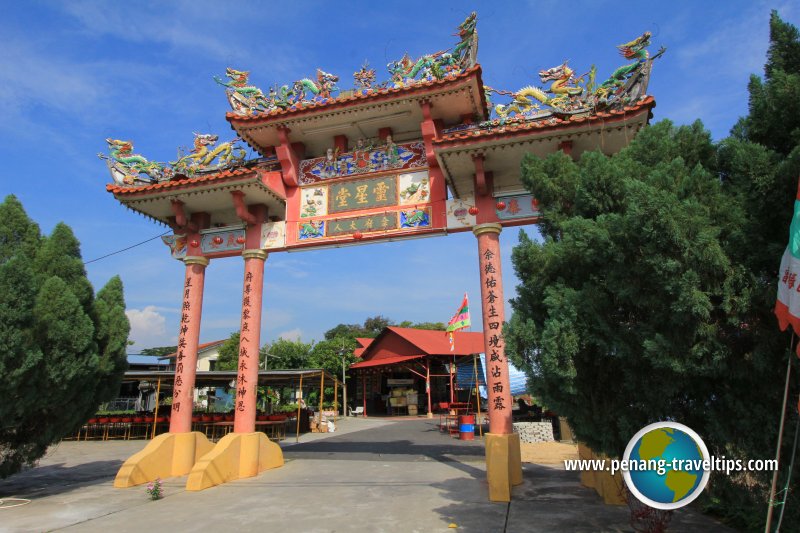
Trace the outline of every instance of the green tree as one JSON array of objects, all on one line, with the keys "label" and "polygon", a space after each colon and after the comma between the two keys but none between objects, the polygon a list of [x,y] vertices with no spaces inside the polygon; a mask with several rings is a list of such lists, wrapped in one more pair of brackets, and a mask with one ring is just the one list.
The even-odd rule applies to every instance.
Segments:
[{"label": "green tree", "polygon": [[[574,424],[577,437],[599,451],[618,457],[633,434],[650,421],[676,419],[700,431],[714,456],[745,459],[770,457],[775,447],[789,335],[778,331],[773,313],[780,258],[785,247],[800,167],[799,113],[789,112],[800,103],[800,41],[797,30],[772,13],[771,44],[764,82],[754,77],[750,84],[750,114],[733,127],[732,136],[715,145],[699,123],[678,128],[665,120],[641,131],[628,147],[612,158],[586,152],[577,163],[560,153],[542,160],[529,156],[523,163],[523,181],[543,208],[542,243],[523,235],[512,259],[521,284],[512,303],[513,316],[504,330],[512,360],[526,369],[534,393]],[[763,528],[770,473],[749,473],[745,476],[717,476],[706,491],[706,504],[741,528]],[[784,523],[800,523],[799,508],[788,505]]]},{"label": "green tree", "polygon": [[300,340],[289,340],[280,338],[273,341],[271,345],[265,346],[268,359],[269,368],[274,369],[293,369],[308,368],[310,355],[313,345],[310,343],[304,343]]},{"label": "green tree", "polygon": [[177,346],[167,346],[163,347],[153,347],[142,349],[140,352],[141,355],[154,356],[161,357],[169,355],[177,352]]},{"label": "green tree", "polygon": [[340,375],[342,370],[342,363],[343,357],[347,368],[358,359],[352,354],[357,346],[357,344],[354,338],[344,336],[322,341],[313,346],[309,359],[309,366],[312,368],[321,368],[336,376]]},{"label": "green tree", "polygon": [[122,285],[118,278],[111,280],[95,300],[81,261],[78,243],[67,226],[59,224],[48,239],[41,239],[38,227],[27,216],[16,198],[9,196],[0,206],[0,373],[3,377],[4,402],[0,403],[0,477],[5,477],[42,456],[50,445],[76,430],[94,411],[100,402],[112,399],[118,392],[119,381],[126,367],[125,354],[129,325],[124,313]]},{"label": "green tree", "polygon": [[240,335],[239,330],[235,332],[231,333],[230,337],[220,346],[219,352],[215,367],[216,370],[238,370],[238,363],[240,339]]},{"label": "green tree", "polygon": [[[240,342],[240,331],[232,332],[228,339],[220,346],[219,353],[216,363],[215,370],[237,370],[238,366]],[[266,354],[267,346],[260,347],[259,354],[259,363],[263,366],[264,359]]]}]

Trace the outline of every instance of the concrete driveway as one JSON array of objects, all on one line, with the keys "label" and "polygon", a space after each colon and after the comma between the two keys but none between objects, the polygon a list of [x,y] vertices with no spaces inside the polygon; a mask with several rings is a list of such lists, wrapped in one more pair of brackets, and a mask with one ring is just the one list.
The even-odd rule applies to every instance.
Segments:
[{"label": "concrete driveway", "polygon": [[[457,441],[439,432],[434,419],[343,419],[336,434],[305,434],[299,443],[284,440],[285,467],[193,494],[184,490],[185,478],[166,479],[164,500],[148,501],[143,488],[113,489],[112,480],[123,460],[143,447],[142,441],[63,442],[42,459],[39,466],[0,482],[0,498],[28,498],[32,502],[16,507],[0,507],[0,531],[186,531],[201,528],[213,531],[246,531],[263,530],[301,532],[443,532],[630,531],[628,507],[606,507],[593,491],[579,486],[577,473],[555,467],[525,464],[523,485],[515,488],[511,504],[488,503],[482,441]],[[670,529],[676,531],[730,531],[721,525],[689,508],[675,513]]]}]

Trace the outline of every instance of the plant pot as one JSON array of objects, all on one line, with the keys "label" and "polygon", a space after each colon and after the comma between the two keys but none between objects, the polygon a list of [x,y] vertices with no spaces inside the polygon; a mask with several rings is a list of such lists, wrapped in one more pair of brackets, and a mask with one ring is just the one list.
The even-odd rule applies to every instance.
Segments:
[{"label": "plant pot", "polygon": [[103,423],[104,424],[109,422],[109,417],[99,417],[98,420],[99,423]]},{"label": "plant pot", "polygon": [[168,417],[157,417],[155,421],[157,422],[155,423],[161,423],[166,422],[167,418]]},{"label": "plant pot", "polygon": [[144,422],[147,423],[153,423],[155,419],[153,416],[147,416],[149,417],[144,417]]},{"label": "plant pot", "polygon": [[140,423],[144,422],[144,417],[133,417],[133,422],[136,423]]},{"label": "plant pot", "polygon": [[133,418],[131,417],[122,417],[121,420],[122,423],[131,423],[133,420]]},{"label": "plant pot", "polygon": [[109,420],[110,423],[119,423],[121,420],[121,418],[119,417],[110,417]]},{"label": "plant pot", "polygon": [[211,415],[201,415],[201,421],[206,422],[210,422],[212,419]]},{"label": "plant pot", "polygon": [[97,419],[95,418],[90,418],[87,422],[87,424],[95,424],[97,423]]},{"label": "plant pot", "polygon": [[224,421],[234,421],[235,417],[235,415],[233,414],[225,414],[224,417]]},{"label": "plant pot", "polygon": [[267,419],[268,415],[257,415],[256,420],[261,421],[267,421]]},{"label": "plant pot", "polygon": [[212,419],[214,422],[218,422],[223,420],[224,416],[220,414],[214,414],[216,415],[212,415]]}]

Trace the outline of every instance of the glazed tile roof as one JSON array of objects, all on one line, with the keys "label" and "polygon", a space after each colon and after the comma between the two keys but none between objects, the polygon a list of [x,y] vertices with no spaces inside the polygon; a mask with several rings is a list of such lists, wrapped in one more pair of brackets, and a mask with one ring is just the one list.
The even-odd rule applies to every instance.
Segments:
[{"label": "glazed tile roof", "polygon": [[196,177],[173,180],[142,186],[122,186],[112,183],[106,185],[106,190],[116,195],[128,195],[146,192],[147,193],[192,187],[193,186],[213,182],[218,182],[223,183],[239,177],[256,174],[258,169],[264,167],[253,167],[249,168],[240,168],[201,175]]},{"label": "glazed tile roof", "polygon": [[620,120],[633,113],[638,113],[645,109],[649,110],[656,106],[653,96],[648,96],[636,104],[619,109],[598,112],[593,115],[579,118],[571,117],[566,118],[550,117],[540,120],[533,120],[522,122],[508,123],[487,128],[477,128],[447,133],[433,140],[434,145],[445,145],[474,140],[486,140],[494,138],[525,134],[539,130],[553,130],[587,124],[593,124],[606,122],[610,120]]},{"label": "glazed tile roof", "polygon": [[[431,88],[442,87],[459,80],[466,79],[473,75],[477,75],[479,86],[482,86],[480,65],[476,65],[455,76],[437,80],[422,81],[402,87],[374,89],[365,94],[359,90],[348,95],[329,98],[323,102],[304,102],[284,110],[278,109],[251,115],[241,115],[231,112],[226,113],[226,119],[230,122],[235,122],[239,123],[261,121],[276,118],[282,118],[288,115],[297,115],[315,111],[322,108],[329,109],[335,109],[347,106],[355,102],[380,101],[386,100],[398,95],[412,94],[425,91]],[[480,95],[483,108],[486,109],[485,96],[481,90]]]}]

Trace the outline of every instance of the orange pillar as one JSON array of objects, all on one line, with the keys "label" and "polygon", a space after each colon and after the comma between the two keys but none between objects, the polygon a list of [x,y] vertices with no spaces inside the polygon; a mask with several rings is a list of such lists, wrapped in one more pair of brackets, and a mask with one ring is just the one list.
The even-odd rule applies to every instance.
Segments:
[{"label": "orange pillar", "polygon": [[245,263],[245,271],[243,291],[238,370],[236,393],[234,429],[234,433],[254,433],[255,429],[259,359],[264,264],[268,254],[264,251],[259,249],[248,249],[242,253]]},{"label": "orange pillar", "polygon": [[489,413],[490,432],[494,434],[508,434],[512,432],[512,402],[510,392],[508,363],[505,353],[505,342],[502,336],[502,327],[504,319],[504,302],[499,242],[500,225],[491,223],[474,226],[473,231],[478,240],[481,287],[481,304],[483,319],[484,343],[486,359],[487,387],[489,403],[488,409]]},{"label": "orange pillar", "polygon": [[511,486],[522,483],[519,436],[513,433],[508,362],[505,352],[505,343],[502,333],[504,317],[504,301],[499,240],[502,225],[494,223],[485,223],[472,227],[478,242],[485,357],[488,400],[489,431],[486,435],[486,449],[487,475],[490,500],[508,502],[511,498]]},{"label": "orange pillar", "polygon": [[173,399],[170,422],[170,433],[186,433],[191,431],[191,421],[193,406],[193,399],[202,308],[205,270],[209,262],[208,258],[197,256],[187,256],[184,260],[186,268],[179,336],[173,392]]}]

